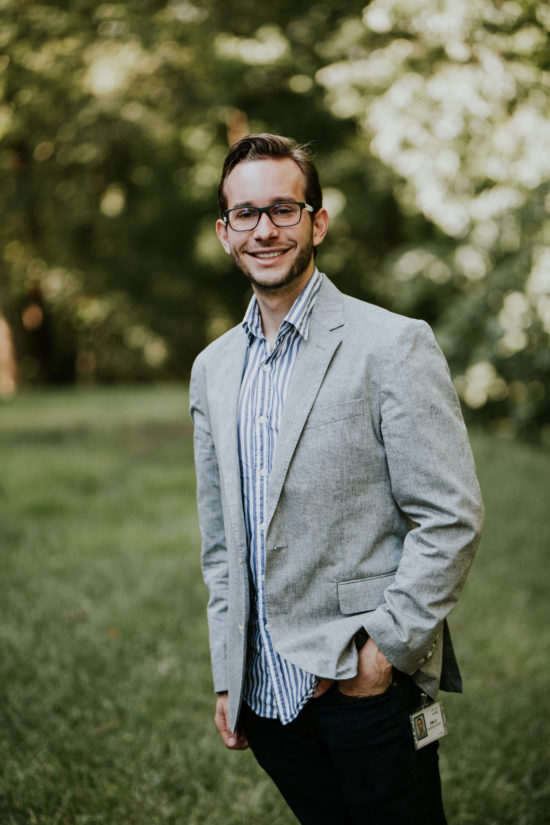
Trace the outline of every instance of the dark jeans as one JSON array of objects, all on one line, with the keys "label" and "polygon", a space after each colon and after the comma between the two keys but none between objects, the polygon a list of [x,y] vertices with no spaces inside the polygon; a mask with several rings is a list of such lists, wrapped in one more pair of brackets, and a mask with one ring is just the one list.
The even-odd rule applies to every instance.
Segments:
[{"label": "dark jeans", "polygon": [[258,763],[270,776],[302,825],[446,825],[442,802],[436,742],[416,751],[413,743],[409,714],[420,706],[420,691],[410,677],[398,673],[391,687],[381,695],[357,699],[340,694],[336,685],[320,698],[310,700],[295,721],[283,727],[279,721],[259,717],[244,704],[240,721]]}]

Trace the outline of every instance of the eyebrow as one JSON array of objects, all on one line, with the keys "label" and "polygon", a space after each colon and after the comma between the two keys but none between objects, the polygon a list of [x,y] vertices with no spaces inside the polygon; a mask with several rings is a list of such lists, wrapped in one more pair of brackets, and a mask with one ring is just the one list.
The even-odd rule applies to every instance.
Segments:
[{"label": "eyebrow", "polygon": [[[294,196],[288,195],[278,195],[271,199],[268,205],[272,205],[277,203],[290,202],[298,202]],[[249,200],[238,202],[231,208],[238,208],[248,206],[254,207],[255,205]]]}]

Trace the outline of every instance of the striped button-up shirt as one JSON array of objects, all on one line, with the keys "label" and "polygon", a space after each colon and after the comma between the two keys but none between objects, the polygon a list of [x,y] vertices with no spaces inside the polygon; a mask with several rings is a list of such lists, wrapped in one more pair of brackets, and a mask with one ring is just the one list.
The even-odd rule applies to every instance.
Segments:
[{"label": "striped button-up shirt", "polygon": [[259,308],[254,296],[250,303],[243,324],[249,342],[241,385],[238,426],[240,467],[243,503],[246,525],[249,556],[249,572],[252,592],[247,664],[244,698],[253,711],[262,717],[279,718],[284,725],[293,720],[311,696],[317,681],[315,676],[300,669],[281,657],[274,648],[266,624],[265,579],[265,523],[269,481],[285,397],[301,342],[307,338],[311,312],[322,281],[322,276],[316,269],[313,276],[298,297],[281,325],[272,352],[263,332]]}]

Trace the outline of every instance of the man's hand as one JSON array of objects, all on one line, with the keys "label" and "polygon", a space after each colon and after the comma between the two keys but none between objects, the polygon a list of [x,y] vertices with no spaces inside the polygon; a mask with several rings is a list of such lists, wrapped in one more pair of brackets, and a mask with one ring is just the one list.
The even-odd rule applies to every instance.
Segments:
[{"label": "man's hand", "polygon": [[364,697],[373,696],[385,692],[391,683],[392,679],[392,665],[380,650],[373,639],[369,637],[366,643],[358,653],[358,671],[355,677],[338,681],[338,688],[342,694],[357,697]]},{"label": "man's hand", "polygon": [[228,693],[224,692],[219,694],[216,702],[215,723],[227,748],[236,750],[245,749],[249,746],[245,735],[237,729],[234,734],[230,729],[228,719]]},{"label": "man's hand", "polygon": [[314,692],[312,695],[313,699],[321,697],[325,693],[331,688],[335,681],[330,679],[319,678]]}]

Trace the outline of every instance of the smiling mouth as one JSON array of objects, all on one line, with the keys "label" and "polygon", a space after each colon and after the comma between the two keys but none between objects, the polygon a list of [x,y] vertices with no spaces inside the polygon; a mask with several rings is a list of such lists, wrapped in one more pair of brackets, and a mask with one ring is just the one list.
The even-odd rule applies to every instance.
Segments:
[{"label": "smiling mouth", "polygon": [[288,250],[284,249],[282,250],[276,250],[260,252],[250,252],[249,254],[253,257],[262,260],[274,258],[278,257],[286,252]]}]

